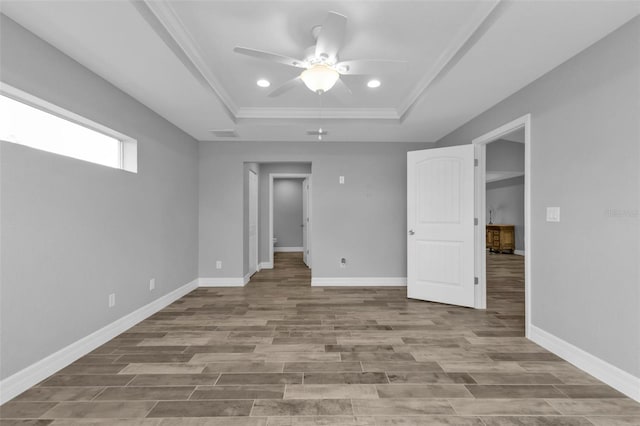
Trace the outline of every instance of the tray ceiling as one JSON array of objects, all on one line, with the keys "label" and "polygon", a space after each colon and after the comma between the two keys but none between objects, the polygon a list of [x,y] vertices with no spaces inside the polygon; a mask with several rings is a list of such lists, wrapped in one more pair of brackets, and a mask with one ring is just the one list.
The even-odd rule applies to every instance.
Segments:
[{"label": "tray ceiling", "polygon": [[[320,126],[330,131],[327,141],[435,141],[611,32],[639,13],[639,2],[402,1],[355,1],[343,2],[289,1],[235,1],[28,1],[2,1],[2,12],[141,102],[199,140],[270,140],[316,141],[305,132]],[[302,86],[276,97],[268,97],[266,90],[255,85],[260,77],[271,81],[271,89],[299,74],[299,69],[239,55],[233,52],[234,46],[245,46],[303,59],[305,49],[314,44],[311,27],[321,24],[329,10],[347,16],[347,31],[339,59],[385,59],[409,61],[404,72],[387,75],[342,76],[352,93],[335,87],[321,97]],[[367,88],[366,81],[377,77],[383,84],[377,89]],[[213,134],[212,130],[232,130],[226,133]]]}]

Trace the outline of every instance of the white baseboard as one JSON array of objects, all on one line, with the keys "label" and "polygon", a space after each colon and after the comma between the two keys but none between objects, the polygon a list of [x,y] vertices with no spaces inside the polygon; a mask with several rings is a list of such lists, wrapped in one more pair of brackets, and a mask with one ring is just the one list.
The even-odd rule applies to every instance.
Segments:
[{"label": "white baseboard", "polygon": [[514,254],[516,255],[525,256],[525,251],[523,250],[514,250]]},{"label": "white baseboard", "polygon": [[243,286],[244,286],[249,282],[251,277],[254,274],[250,273],[247,273],[243,278]]},{"label": "white baseboard", "polygon": [[346,286],[344,287],[355,286],[369,287],[380,286],[407,286],[407,281],[406,277],[331,277],[327,278],[317,277],[312,277],[311,286]]},{"label": "white baseboard", "polygon": [[600,380],[636,401],[640,402],[640,379],[601,359],[531,324],[529,326],[529,339]]},{"label": "white baseboard", "polygon": [[0,404],[3,404],[48,377],[132,327],[192,291],[198,287],[198,279],[187,284],[118,319],[111,323],[10,376],[0,382]]},{"label": "white baseboard", "polygon": [[274,252],[303,252],[305,248],[301,247],[274,247]]},{"label": "white baseboard", "polygon": [[244,277],[230,277],[212,278],[202,277],[198,279],[198,287],[243,287],[249,280]]},{"label": "white baseboard", "polygon": [[261,262],[259,265],[259,269],[273,269],[273,262]]}]

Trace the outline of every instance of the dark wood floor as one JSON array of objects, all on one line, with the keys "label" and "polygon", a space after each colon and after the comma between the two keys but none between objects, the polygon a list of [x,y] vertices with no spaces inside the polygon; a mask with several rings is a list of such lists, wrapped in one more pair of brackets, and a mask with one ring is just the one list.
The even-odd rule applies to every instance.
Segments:
[{"label": "dark wood floor", "polygon": [[403,425],[640,425],[640,405],[523,338],[523,257],[508,255],[488,255],[488,309],[483,311],[409,300],[404,288],[311,288],[310,274],[297,254],[276,253],[276,269],[260,271],[245,288],[199,288],[1,407],[2,424],[47,424],[269,426],[315,425],[336,426]]}]

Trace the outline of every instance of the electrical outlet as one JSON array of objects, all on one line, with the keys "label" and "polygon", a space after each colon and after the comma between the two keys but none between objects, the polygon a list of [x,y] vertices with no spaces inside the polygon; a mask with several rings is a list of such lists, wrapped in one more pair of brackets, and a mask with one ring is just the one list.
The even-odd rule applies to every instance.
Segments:
[{"label": "electrical outlet", "polygon": [[151,291],[155,289],[155,278],[154,278],[150,280],[149,285],[149,290]]},{"label": "electrical outlet", "polygon": [[340,263],[340,268],[346,268],[346,258],[341,258]]},{"label": "electrical outlet", "polygon": [[108,307],[111,308],[115,306],[115,293],[111,293],[113,294],[109,294],[108,301]]},{"label": "electrical outlet", "polygon": [[222,261],[216,261],[216,269],[222,269]]},{"label": "electrical outlet", "polygon": [[339,176],[339,184],[344,184],[345,182],[345,177],[343,176]]}]

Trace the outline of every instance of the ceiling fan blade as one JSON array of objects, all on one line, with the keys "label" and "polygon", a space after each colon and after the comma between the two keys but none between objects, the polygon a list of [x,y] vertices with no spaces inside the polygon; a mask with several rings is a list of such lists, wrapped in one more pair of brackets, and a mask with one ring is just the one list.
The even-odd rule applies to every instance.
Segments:
[{"label": "ceiling fan blade", "polygon": [[327,57],[328,59],[335,60],[344,40],[346,29],[347,18],[344,16],[335,12],[329,12],[321,27],[320,31],[317,38],[315,53],[315,57]]},{"label": "ceiling fan blade", "polygon": [[276,97],[302,84],[302,80],[299,76],[295,78],[286,82],[273,90],[267,95],[270,97]]},{"label": "ceiling fan blade", "polygon": [[240,47],[235,47],[234,52],[244,55],[249,56],[260,59],[266,60],[304,69],[306,68],[304,61],[273,53],[250,48]]},{"label": "ceiling fan blade", "polygon": [[335,68],[340,74],[347,75],[363,75],[386,74],[402,72],[406,70],[408,62],[400,60],[352,60],[348,61],[343,61],[336,64]]}]

